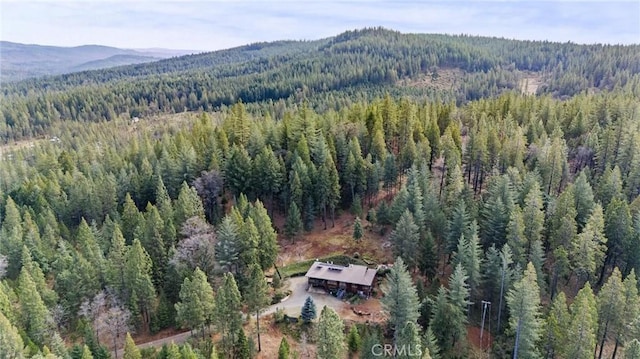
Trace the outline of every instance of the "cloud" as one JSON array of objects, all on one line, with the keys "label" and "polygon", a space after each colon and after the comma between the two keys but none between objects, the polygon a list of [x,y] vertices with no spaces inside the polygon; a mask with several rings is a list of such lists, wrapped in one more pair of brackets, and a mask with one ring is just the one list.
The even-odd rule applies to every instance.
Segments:
[{"label": "cloud", "polygon": [[331,36],[346,30],[374,26],[382,26],[405,32],[465,34],[536,40],[569,41],[580,43],[640,43],[640,2],[636,1],[460,1],[253,1],[167,1],[99,1],[5,1],[0,3],[1,39],[10,41],[70,46],[92,43],[131,48],[152,47],[211,50],[236,46],[252,42],[286,39],[316,39]]}]

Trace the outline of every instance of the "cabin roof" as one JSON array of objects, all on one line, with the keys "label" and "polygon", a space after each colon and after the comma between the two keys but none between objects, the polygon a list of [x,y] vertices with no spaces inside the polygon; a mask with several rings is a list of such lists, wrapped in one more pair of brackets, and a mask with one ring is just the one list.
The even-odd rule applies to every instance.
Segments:
[{"label": "cabin roof", "polygon": [[334,281],[360,285],[371,286],[377,272],[377,269],[368,268],[367,266],[350,264],[346,266],[339,265],[317,261],[315,261],[308,270],[305,276],[308,278]]}]

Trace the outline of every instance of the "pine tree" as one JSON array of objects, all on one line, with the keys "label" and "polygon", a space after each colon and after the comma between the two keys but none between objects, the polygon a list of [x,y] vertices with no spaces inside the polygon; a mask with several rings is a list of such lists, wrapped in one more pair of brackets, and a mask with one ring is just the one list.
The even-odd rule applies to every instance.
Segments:
[{"label": "pine tree", "polygon": [[284,336],[283,336],[280,343],[278,351],[278,359],[289,359],[290,357],[290,348],[288,342]]},{"label": "pine tree", "polygon": [[536,271],[532,263],[528,263],[522,279],[514,284],[513,288],[507,293],[507,304],[510,312],[509,329],[514,336],[515,334],[514,359],[521,358],[536,358],[540,357],[539,349],[537,345],[541,335],[542,321],[540,318],[540,291],[538,287]]},{"label": "pine tree", "polygon": [[81,359],[93,359],[93,356],[88,346],[85,344],[83,347],[83,349]]},{"label": "pine tree", "polygon": [[20,322],[25,331],[28,335],[36,344],[41,345],[45,343],[46,339],[50,334],[52,328],[52,324],[50,314],[40,296],[37,290],[36,285],[29,274],[27,270],[23,268],[18,279],[18,293],[20,304],[20,308],[21,318]]},{"label": "pine tree", "polygon": [[512,212],[507,229],[507,243],[512,250],[515,262],[524,265],[529,247],[530,244],[528,239],[525,235],[525,224],[522,211],[519,206],[515,206]]},{"label": "pine tree", "polygon": [[336,312],[331,308],[324,306],[320,314],[317,329],[317,357],[320,359],[328,359],[343,358],[345,351],[344,324]]},{"label": "pine tree", "polygon": [[204,218],[204,210],[201,199],[200,199],[195,188],[190,186],[185,182],[183,182],[176,200],[174,204],[175,226],[180,227],[189,218],[196,216]]},{"label": "pine tree", "polygon": [[[544,225],[544,217],[542,193],[536,180],[528,192],[524,199],[524,206],[522,209],[522,215],[524,227],[523,235],[526,239],[527,247],[526,255],[530,252],[532,244],[536,241],[541,240],[541,236]],[[519,263],[524,267],[526,263]]]},{"label": "pine tree", "polygon": [[233,358],[242,359],[251,359],[251,350],[249,342],[243,329],[241,326],[237,332],[236,341],[233,346],[234,353]]},{"label": "pine tree", "polygon": [[447,224],[448,229],[447,240],[447,253],[451,253],[456,250],[461,237],[467,232],[471,222],[471,220],[464,200],[460,199],[457,203],[452,212],[451,217]]},{"label": "pine tree", "polygon": [[215,302],[213,319],[217,329],[221,333],[222,341],[223,351],[228,353],[236,342],[238,333],[242,325],[241,302],[241,296],[234,277],[231,273],[224,273],[223,282],[215,296]]},{"label": "pine tree", "polygon": [[0,358],[5,359],[24,359],[24,346],[23,341],[16,327],[12,325],[5,315],[0,310]]},{"label": "pine tree", "polygon": [[274,230],[271,219],[268,214],[266,209],[260,201],[256,201],[249,211],[249,216],[253,221],[259,234],[257,246],[261,249],[258,253],[259,261],[262,270],[266,270],[272,267],[275,263],[278,253],[277,233]]},{"label": "pine tree", "polygon": [[187,277],[182,284],[180,292],[180,302],[175,304],[176,314],[176,319],[184,325],[192,330],[198,328],[202,328],[203,340],[204,338],[204,329],[205,325],[210,324],[214,310],[214,298],[213,291],[207,280],[206,274],[198,268],[196,268],[191,279]]},{"label": "pine tree", "polygon": [[131,243],[133,241],[136,228],[143,223],[143,215],[139,211],[130,194],[128,192],[125,199],[121,216],[122,220],[121,230],[124,237],[127,243]]},{"label": "pine tree", "polygon": [[352,355],[356,353],[360,350],[362,344],[361,342],[361,338],[356,325],[352,325],[348,334],[348,339],[347,337],[349,353]]},{"label": "pine tree", "polygon": [[583,281],[589,280],[603,264],[604,259],[606,252],[606,245],[607,239],[604,233],[604,216],[602,208],[600,204],[596,204],[593,209],[592,213],[585,225],[583,231],[579,235],[575,236],[571,244],[571,250],[569,254],[569,259],[572,269],[578,276]]},{"label": "pine tree", "polygon": [[421,340],[419,334],[418,328],[415,322],[407,322],[403,328],[402,328],[397,340],[396,346],[398,353],[397,358],[406,359],[421,359],[422,353],[422,347]]},{"label": "pine tree", "polygon": [[353,232],[352,236],[355,241],[360,241],[361,238],[362,240],[363,235],[363,231],[362,224],[360,219],[361,218],[357,216],[354,221],[353,230]]},{"label": "pine tree", "polygon": [[125,299],[126,286],[125,282],[126,256],[127,248],[125,244],[125,240],[119,226],[115,224],[109,252],[107,256],[107,262],[106,279],[107,285],[115,290],[119,298]]},{"label": "pine tree", "polygon": [[467,281],[469,277],[462,265],[458,264],[455,268],[449,279],[449,289],[447,296],[449,302],[451,306],[449,319],[452,324],[452,328],[453,344],[464,339],[466,336],[466,325],[468,321],[468,315],[467,315],[469,307],[472,303],[469,299],[471,294],[469,285]]},{"label": "pine tree", "polygon": [[129,295],[128,300],[130,308],[135,308],[141,316],[141,323],[144,328],[148,329],[156,297],[155,289],[152,282],[151,277],[152,262],[149,256],[142,246],[139,240],[135,239],[131,247],[127,252],[125,261],[126,265],[125,270],[125,281]]},{"label": "pine tree", "polygon": [[56,302],[58,297],[55,291],[52,290],[47,286],[44,274],[41,269],[39,264],[32,259],[31,252],[27,247],[28,246],[23,246],[22,255],[22,261],[23,269],[28,271],[35,284],[42,299],[48,307],[53,306]]},{"label": "pine tree", "polygon": [[381,290],[384,295],[381,301],[383,309],[389,316],[389,323],[394,332],[394,342],[397,341],[400,329],[408,322],[416,322],[419,316],[419,311],[420,303],[415,286],[412,281],[411,277],[401,257],[397,257],[395,262],[391,270],[387,276],[387,281],[382,286]]},{"label": "pine tree", "polygon": [[464,235],[459,242],[456,254],[453,263],[454,267],[460,264],[465,271],[468,278],[468,282],[471,292],[475,294],[480,282],[481,271],[480,271],[482,251],[480,247],[479,240],[476,230],[477,226],[474,221],[471,226],[471,235],[466,237]]},{"label": "pine tree", "polygon": [[626,346],[624,359],[640,359],[640,341],[637,339],[632,339]]},{"label": "pine tree", "polygon": [[232,271],[237,268],[240,249],[239,236],[239,229],[235,222],[231,218],[230,216],[225,216],[221,223],[218,226],[216,233],[217,241],[214,253],[217,261],[222,267]]},{"label": "pine tree", "polygon": [[287,215],[285,225],[285,229],[284,229],[286,236],[292,239],[296,238],[302,231],[303,226],[300,212],[298,207],[295,202],[292,202]]},{"label": "pine tree", "polygon": [[247,277],[247,284],[244,293],[244,297],[249,311],[256,314],[256,328],[258,343],[258,352],[261,352],[260,328],[260,312],[269,302],[267,282],[266,282],[264,273],[258,264],[254,263],[249,268],[249,273]]},{"label": "pine tree", "polygon": [[301,317],[304,323],[309,323],[316,318],[317,314],[316,306],[313,300],[309,295],[306,299],[304,304],[301,310]]},{"label": "pine tree", "polygon": [[390,240],[394,245],[394,254],[398,257],[402,257],[409,268],[414,268],[417,263],[416,259],[420,240],[419,228],[416,224],[410,211],[406,209],[396,224],[394,231],[391,233]]},{"label": "pine tree", "polygon": [[589,283],[586,283],[585,287],[580,290],[571,306],[571,319],[568,332],[567,340],[564,344],[566,353],[568,358],[592,358],[596,348],[597,312],[595,297]]},{"label": "pine tree", "polygon": [[595,205],[594,196],[591,185],[589,184],[586,173],[583,169],[576,178],[574,182],[576,216],[576,218],[578,231],[581,232],[587,221],[591,215]]},{"label": "pine tree", "polygon": [[547,357],[555,357],[554,354],[560,357],[564,357],[566,352],[566,345],[568,341],[568,332],[571,319],[567,306],[566,297],[564,292],[560,292],[553,300],[546,322],[547,342]]},{"label": "pine tree", "polygon": [[599,350],[598,359],[602,358],[602,355],[607,336],[612,330],[616,326],[623,321],[624,311],[624,288],[620,271],[616,267],[610,276],[600,290],[597,297],[598,315],[598,326]]},{"label": "pine tree", "polygon": [[440,359],[440,348],[438,345],[437,340],[432,330],[431,325],[425,333],[423,343],[424,341],[424,349],[431,359]]},{"label": "pine tree", "polygon": [[124,352],[123,357],[122,359],[141,359],[142,357],[140,351],[137,347],[130,334],[130,333],[127,332],[125,342]]},{"label": "pine tree", "polygon": [[[457,339],[460,325],[464,326],[464,323],[454,323],[453,319],[455,308],[449,303],[448,296],[448,290],[444,287],[441,286],[438,290],[436,297],[433,304],[430,323],[430,328],[433,329],[433,333],[438,343],[439,347],[446,351],[452,347]],[[459,316],[454,317],[459,319]]]}]

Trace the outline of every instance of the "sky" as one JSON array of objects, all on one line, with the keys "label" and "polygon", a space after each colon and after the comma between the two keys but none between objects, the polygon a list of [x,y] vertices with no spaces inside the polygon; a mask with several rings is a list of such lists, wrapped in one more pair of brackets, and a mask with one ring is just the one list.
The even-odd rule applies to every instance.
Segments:
[{"label": "sky", "polygon": [[447,1],[335,1],[281,0],[277,1],[185,0],[177,1],[155,0],[85,0],[81,1],[39,0],[0,0],[0,40],[41,45],[72,46],[94,44],[128,48],[160,48],[198,50],[217,50],[256,42],[282,40],[312,40],[333,36],[347,30],[379,26],[403,32],[461,34],[491,36],[528,40],[543,40],[582,43],[640,44],[640,0],[612,1],[541,0]]}]

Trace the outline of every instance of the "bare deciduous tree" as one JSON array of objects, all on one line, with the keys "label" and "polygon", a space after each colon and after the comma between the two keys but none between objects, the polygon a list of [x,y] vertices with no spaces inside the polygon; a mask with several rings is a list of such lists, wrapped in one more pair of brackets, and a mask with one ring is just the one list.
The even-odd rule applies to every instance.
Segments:
[{"label": "bare deciduous tree", "polygon": [[0,255],[0,279],[2,279],[6,273],[6,269],[8,266],[8,261],[6,256]]},{"label": "bare deciduous tree", "polygon": [[215,263],[215,247],[216,237],[213,227],[200,217],[192,217],[185,222],[181,230],[181,234],[185,238],[179,242],[171,262],[174,265],[180,270],[184,270],[188,272],[192,272],[198,267],[207,274],[211,278]]},{"label": "bare deciduous tree", "polygon": [[124,341],[125,336],[127,332],[131,332],[131,327],[130,323],[131,313],[125,308],[118,306],[114,306],[99,315],[97,319],[97,327],[104,329],[104,334],[113,344],[113,350],[115,351],[117,359],[117,349],[121,346]]}]

